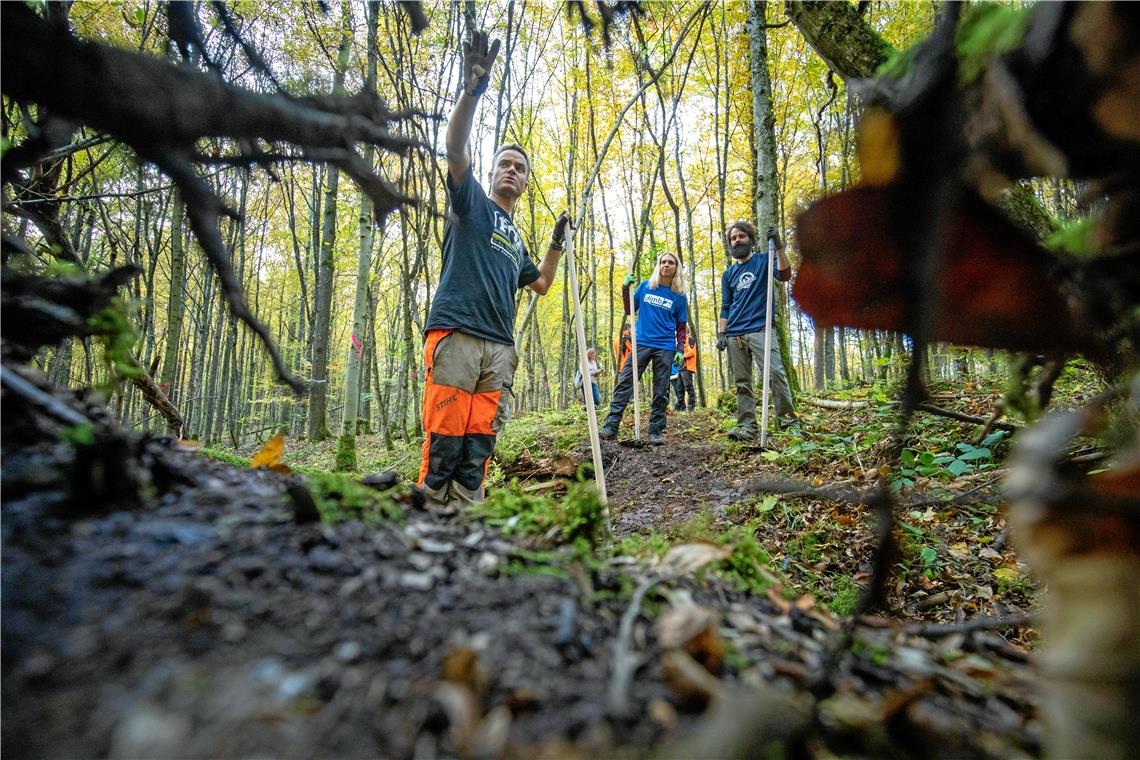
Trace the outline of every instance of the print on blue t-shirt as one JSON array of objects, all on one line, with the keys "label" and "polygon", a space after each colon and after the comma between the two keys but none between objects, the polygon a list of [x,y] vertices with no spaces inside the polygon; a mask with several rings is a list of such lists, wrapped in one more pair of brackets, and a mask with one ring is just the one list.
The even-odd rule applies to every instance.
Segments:
[{"label": "print on blue t-shirt", "polygon": [[637,345],[666,350],[677,350],[676,328],[679,323],[687,323],[687,299],[684,294],[674,292],[669,286],[660,286],[650,290],[648,279],[640,283],[635,292],[632,301],[633,308],[637,311]]},{"label": "print on blue t-shirt", "polygon": [[457,186],[448,173],[447,187],[451,204],[451,213],[445,227],[442,251],[442,270],[425,329],[452,329],[497,343],[512,344],[516,309],[515,292],[536,280],[540,273],[529,258],[521,235],[508,214],[489,198],[469,167]]},{"label": "print on blue t-shirt", "polygon": [[767,268],[768,256],[757,252],[747,262],[731,264],[722,277],[722,303],[720,317],[727,319],[726,335],[737,336],[760,331],[764,329],[766,322],[767,288]]}]

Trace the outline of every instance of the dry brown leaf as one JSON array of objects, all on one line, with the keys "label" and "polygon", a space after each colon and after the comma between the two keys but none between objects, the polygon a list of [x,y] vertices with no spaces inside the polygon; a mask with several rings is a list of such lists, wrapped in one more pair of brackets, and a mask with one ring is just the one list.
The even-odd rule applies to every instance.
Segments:
[{"label": "dry brown leaf", "polygon": [[684,709],[701,711],[722,691],[722,683],[687,654],[678,650],[672,650],[662,655],[662,673],[664,681],[671,688],[678,699],[679,705]]},{"label": "dry brown leaf", "polygon": [[696,661],[713,673],[719,672],[722,665],[725,651],[725,645],[719,631],[719,621],[715,612],[694,604],[683,604],[671,607],[664,612],[655,623],[655,630],[662,647],[668,649],[683,649]]},{"label": "dry brown leaf", "polygon": [[270,439],[254,456],[250,462],[250,468],[268,468],[273,469],[282,464],[282,458],[285,447],[285,440],[284,435],[279,434]]},{"label": "dry brown leaf", "polygon": [[443,677],[446,681],[467,687],[476,695],[481,695],[488,681],[488,676],[484,668],[480,665],[476,651],[469,647],[454,647],[444,654],[442,662]]},{"label": "dry brown leaf", "polygon": [[675,575],[684,575],[693,573],[708,564],[727,559],[732,555],[732,546],[722,546],[705,542],[694,542],[671,547],[661,559],[661,569]]},{"label": "dry brown leaf", "polygon": [[476,728],[472,742],[472,756],[480,758],[493,758],[502,757],[509,738],[513,717],[509,708],[504,705],[499,705],[491,710],[482,720]]}]

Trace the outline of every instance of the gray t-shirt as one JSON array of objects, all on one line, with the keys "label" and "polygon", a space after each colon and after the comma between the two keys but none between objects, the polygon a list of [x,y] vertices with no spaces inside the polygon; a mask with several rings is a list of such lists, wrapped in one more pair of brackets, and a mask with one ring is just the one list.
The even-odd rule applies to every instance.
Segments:
[{"label": "gray t-shirt", "polygon": [[442,250],[442,268],[440,280],[429,314],[425,329],[452,329],[497,343],[512,344],[516,311],[515,292],[538,278],[539,271],[529,257],[521,235],[508,214],[487,196],[469,166],[458,186],[454,185],[450,173],[446,177],[452,212],[445,226]]}]

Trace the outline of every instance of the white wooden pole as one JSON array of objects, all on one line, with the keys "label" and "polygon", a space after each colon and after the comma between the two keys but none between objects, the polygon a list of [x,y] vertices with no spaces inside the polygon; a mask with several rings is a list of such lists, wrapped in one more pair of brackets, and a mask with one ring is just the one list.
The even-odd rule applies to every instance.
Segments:
[{"label": "white wooden pole", "polygon": [[634,432],[634,439],[640,442],[640,420],[638,354],[637,346],[636,313],[634,306],[634,295],[636,288],[631,284],[630,301],[630,314],[631,354],[630,358],[632,373],[632,397]]},{"label": "white wooden pole", "polygon": [[576,274],[576,266],[574,254],[574,229],[570,228],[566,230],[565,242],[566,260],[574,312],[575,333],[577,342],[583,395],[586,405],[593,465],[607,533],[612,534],[605,477],[602,461],[597,419],[592,389],[586,387],[593,384],[589,366],[582,310],[579,297],[579,287]]},{"label": "white wooden pole", "polygon": [[760,446],[766,447],[767,432],[770,370],[770,358],[772,339],[772,329],[775,252],[775,241],[772,237],[768,241],[767,279],[766,288],[767,289],[764,352]]}]

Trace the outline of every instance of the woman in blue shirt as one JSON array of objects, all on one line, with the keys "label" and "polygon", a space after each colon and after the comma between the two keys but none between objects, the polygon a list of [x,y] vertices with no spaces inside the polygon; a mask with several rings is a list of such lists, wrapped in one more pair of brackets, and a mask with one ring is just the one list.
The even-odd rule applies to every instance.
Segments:
[{"label": "woman in blue shirt", "polygon": [[[632,304],[636,317],[637,362],[639,377],[651,363],[653,368],[653,396],[649,426],[649,443],[657,445],[664,443],[662,436],[666,423],[670,369],[675,359],[681,363],[687,332],[687,298],[678,259],[673,253],[664,253],[658,259],[653,276],[639,284],[633,295]],[[633,396],[633,362],[628,362],[622,369],[614,392],[608,417],[598,435],[604,439],[616,438],[624,410]],[[630,313],[631,300],[629,290],[635,279],[631,273],[623,284],[623,300],[626,314]]]}]

